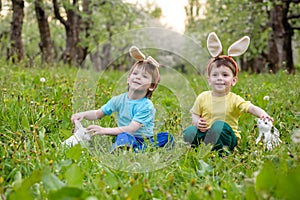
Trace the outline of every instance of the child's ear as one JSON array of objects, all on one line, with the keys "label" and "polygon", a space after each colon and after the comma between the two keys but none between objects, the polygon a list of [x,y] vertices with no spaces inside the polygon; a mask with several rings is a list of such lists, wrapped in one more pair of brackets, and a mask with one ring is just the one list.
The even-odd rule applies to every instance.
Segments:
[{"label": "child's ear", "polygon": [[208,75],[207,80],[209,85],[211,85],[211,81],[209,76]]},{"label": "child's ear", "polygon": [[234,79],[233,80],[231,85],[234,86],[235,86],[238,80],[238,77],[236,76],[232,78]]},{"label": "child's ear", "polygon": [[129,81],[130,77],[128,75],[127,80],[127,84],[129,84]]},{"label": "child's ear", "polygon": [[154,91],[155,87],[154,83],[153,85],[152,83],[151,85],[148,89],[148,91],[152,91],[150,92]]}]

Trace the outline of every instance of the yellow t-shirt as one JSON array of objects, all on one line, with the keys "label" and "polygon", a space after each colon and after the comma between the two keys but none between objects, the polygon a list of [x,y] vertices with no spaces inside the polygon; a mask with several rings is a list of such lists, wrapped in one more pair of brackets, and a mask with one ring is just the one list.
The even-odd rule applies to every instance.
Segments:
[{"label": "yellow t-shirt", "polygon": [[222,120],[229,124],[235,133],[238,138],[241,139],[241,137],[238,131],[238,121],[241,114],[248,111],[250,105],[252,105],[250,101],[246,101],[241,97],[231,92],[225,96],[221,97],[217,97],[213,96],[211,91],[206,91],[199,94],[191,110],[191,112],[205,119],[209,128],[212,124],[212,123],[218,120]]}]

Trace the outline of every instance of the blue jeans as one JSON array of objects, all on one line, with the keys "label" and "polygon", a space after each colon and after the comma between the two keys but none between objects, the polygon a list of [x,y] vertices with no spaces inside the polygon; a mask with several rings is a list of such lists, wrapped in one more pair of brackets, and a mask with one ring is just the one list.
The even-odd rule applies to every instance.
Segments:
[{"label": "blue jeans", "polygon": [[174,144],[174,139],[173,135],[168,133],[169,132],[161,132],[156,135],[156,137],[151,137],[147,138],[140,136],[133,136],[132,134],[125,132],[122,133],[118,135],[117,135],[116,139],[112,146],[110,150],[111,153],[116,149],[120,147],[124,147],[131,148],[136,152],[145,150],[147,147],[147,143],[145,140],[149,141],[152,144],[156,147],[163,147],[169,145],[173,146]]}]

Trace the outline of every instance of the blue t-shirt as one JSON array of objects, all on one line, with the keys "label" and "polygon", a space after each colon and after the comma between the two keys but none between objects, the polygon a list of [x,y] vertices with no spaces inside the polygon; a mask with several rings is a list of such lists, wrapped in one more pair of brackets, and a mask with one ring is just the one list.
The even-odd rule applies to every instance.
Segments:
[{"label": "blue t-shirt", "polygon": [[132,135],[136,136],[140,136],[145,135],[143,136],[149,137],[153,136],[154,119],[155,113],[155,109],[151,100],[145,97],[137,100],[129,99],[128,96],[128,92],[112,97],[106,104],[101,107],[101,109],[105,115],[110,115],[114,112],[118,113],[117,119],[118,121],[118,127],[125,126],[129,125],[131,121],[135,121],[140,123],[143,125]]}]

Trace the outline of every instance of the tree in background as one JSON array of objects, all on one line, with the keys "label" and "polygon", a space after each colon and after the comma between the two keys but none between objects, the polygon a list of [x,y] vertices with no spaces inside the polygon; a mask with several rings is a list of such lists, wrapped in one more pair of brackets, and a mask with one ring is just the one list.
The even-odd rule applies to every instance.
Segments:
[{"label": "tree in background", "polygon": [[24,1],[22,0],[12,0],[12,7],[13,13],[11,25],[10,39],[11,41],[10,45],[7,49],[7,57],[8,61],[10,59],[14,62],[19,61],[23,59],[23,53],[22,34],[22,30],[24,15]]},{"label": "tree in background", "polygon": [[189,4],[186,9],[188,18],[187,29],[196,35],[200,40],[204,42],[209,32],[214,31],[218,33],[226,45],[235,38],[238,38],[244,35],[249,35],[251,38],[251,43],[249,51],[241,57],[241,65],[244,70],[250,71],[257,73],[267,71],[277,72],[280,69],[287,69],[289,73],[294,73],[295,69],[293,61],[292,46],[292,39],[295,38],[294,34],[294,30],[298,30],[300,13],[299,12],[300,0],[278,0],[274,1],[268,0],[261,1],[261,0],[254,1],[248,0],[233,0],[223,1],[207,0],[205,14],[205,18],[199,18],[196,12],[191,12],[201,8],[202,4],[196,3],[201,0],[189,0]]},{"label": "tree in background", "polygon": [[[268,58],[271,62],[269,63],[276,66],[273,67],[277,69],[280,68],[285,68],[291,73],[295,73],[295,69],[293,59],[292,39],[294,35],[294,30],[300,30],[300,25],[299,21],[300,17],[300,0],[282,0],[280,1],[272,1],[272,6],[269,12],[268,10],[269,21],[269,25],[272,29],[271,35],[269,38],[269,51]],[[278,61],[272,62],[272,59],[274,56],[278,56]]]},{"label": "tree in background", "polygon": [[[85,57],[87,49],[84,46],[80,45],[80,35],[83,30],[87,32],[89,27],[86,21],[83,20],[81,16],[81,12],[86,13],[84,12],[88,12],[90,1],[88,0],[83,0],[81,6],[79,2],[80,1],[74,0],[70,2],[68,1],[63,1],[60,6],[57,0],[53,0],[53,5],[55,17],[60,23],[64,26],[66,35],[66,46],[62,56],[64,62],[72,65],[77,64],[81,64]],[[61,13],[60,8],[64,8],[64,11],[66,15],[66,18],[63,17]],[[81,11],[79,10],[80,6],[84,9]]]},{"label": "tree in background", "polygon": [[38,24],[39,31],[40,35],[40,41],[39,45],[42,56],[42,62],[51,63],[53,60],[53,45],[51,37],[50,26],[48,20],[48,16],[44,7],[43,0],[35,0],[34,3],[35,11]]},{"label": "tree in background", "polygon": [[[140,28],[149,22],[152,17],[159,18],[161,11],[156,5],[149,4],[136,7],[136,5],[126,3],[121,0],[79,0],[64,1],[50,0],[47,1],[43,0],[17,0],[11,1],[5,0],[1,0],[1,5],[0,50],[0,56],[3,56],[4,50],[6,58],[12,61],[17,62],[25,61],[26,66],[39,65],[45,63],[50,63],[62,61],[72,66],[80,66],[87,56],[93,51],[92,57],[96,57],[99,61],[95,67],[99,70],[105,68],[112,63],[112,48],[121,50],[128,48],[128,44],[119,41],[114,42],[113,35],[121,33],[133,29]],[[119,59],[115,68],[119,68],[126,59]],[[131,39],[125,38],[125,42]]]}]

